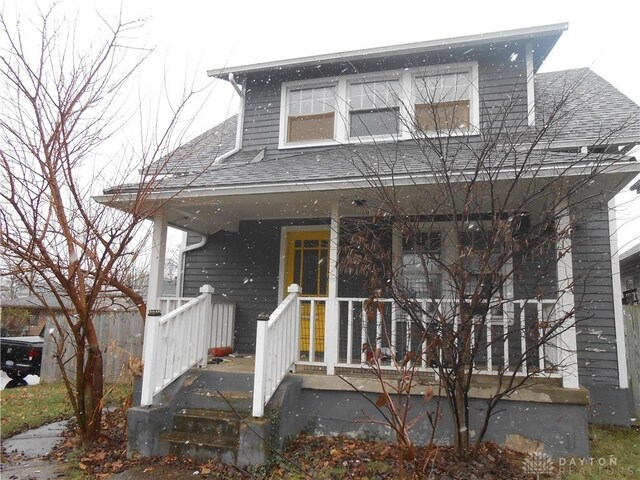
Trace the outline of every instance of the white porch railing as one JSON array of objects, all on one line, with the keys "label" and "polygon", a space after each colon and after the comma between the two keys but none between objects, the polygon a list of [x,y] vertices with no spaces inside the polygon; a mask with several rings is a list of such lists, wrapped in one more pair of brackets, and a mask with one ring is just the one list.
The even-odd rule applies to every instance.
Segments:
[{"label": "white porch railing", "polygon": [[[557,299],[517,300],[505,303],[499,308],[493,308],[484,325],[472,325],[472,337],[476,351],[474,367],[478,373],[496,374],[502,371],[512,371],[519,375],[529,374],[559,377],[565,373],[563,351],[559,346],[562,328],[549,340],[538,345],[536,338],[541,338],[556,320]],[[442,362],[444,351],[429,346],[424,334],[424,329],[432,330],[433,335],[440,335],[438,322],[429,322],[438,310],[453,321],[451,327],[455,329],[458,319],[453,311],[455,304],[448,300],[440,300],[436,303],[426,300],[418,300],[424,312],[422,319],[423,328],[419,328],[390,298],[377,300],[384,306],[371,313],[376,318],[367,318],[364,298],[338,298],[339,308],[339,342],[337,367],[365,366],[373,352],[379,352],[387,359],[381,363],[383,368],[394,369],[394,361],[401,361],[408,351],[422,352],[417,369],[428,370],[431,356],[437,355]]]},{"label": "white porch railing", "polygon": [[256,352],[252,416],[261,418],[264,413],[264,408],[286,374],[297,359],[299,354],[299,331],[300,325],[298,295],[300,289],[298,285],[294,284],[288,288],[289,295],[268,318],[258,320],[256,339]]},{"label": "white porch railing", "polygon": [[160,297],[158,300],[158,305],[161,312],[168,313],[173,311],[185,304],[195,299],[192,297]]},{"label": "white porch railing", "polygon": [[187,370],[199,363],[206,365],[209,347],[232,346],[235,311],[235,304],[227,302],[215,303],[213,299],[214,288],[207,285],[200,289],[202,295],[191,299],[171,299],[171,302],[161,301],[160,305],[167,309],[177,307],[163,316],[148,316],[145,325],[143,352],[144,367],[141,400],[141,405],[151,405],[155,396]]},{"label": "white porch railing", "polygon": [[[222,302],[214,300],[213,305],[212,318],[216,320],[215,327],[211,330],[210,347],[227,346],[233,346],[234,342],[235,314],[235,304],[231,302]],[[161,312],[169,313],[194,300],[194,297],[160,297],[158,300]]]},{"label": "white porch railing", "polygon": [[[571,372],[566,366],[567,351],[560,346],[562,333],[568,326],[562,326],[548,341],[537,342],[559,319],[558,299],[512,300],[492,309],[483,325],[472,325],[472,339],[475,350],[474,370],[481,374],[497,374],[501,372],[512,372],[517,376],[528,375],[563,378]],[[368,366],[372,352],[380,352],[384,358],[380,363],[382,369],[395,369],[409,351],[421,353],[414,360],[417,370],[431,370],[431,360],[436,355],[446,366],[446,349],[430,347],[423,331],[431,331],[433,336],[441,335],[441,326],[429,320],[439,311],[452,321],[451,327],[456,329],[458,320],[454,312],[455,302],[441,299],[436,303],[426,300],[419,300],[424,311],[421,329],[390,299],[378,299],[384,307],[373,309],[374,318],[368,318],[364,298],[338,298],[338,361],[332,366],[351,368]],[[301,297],[298,285],[291,285],[288,296],[268,318],[258,322],[256,345],[253,416],[261,417],[265,406],[293,364],[328,367],[331,360],[323,354],[329,347],[324,343],[329,336],[325,331],[323,340],[318,338],[322,321],[326,327],[332,324],[324,318],[329,310],[329,299],[324,297]],[[301,342],[301,323],[307,332]]]}]

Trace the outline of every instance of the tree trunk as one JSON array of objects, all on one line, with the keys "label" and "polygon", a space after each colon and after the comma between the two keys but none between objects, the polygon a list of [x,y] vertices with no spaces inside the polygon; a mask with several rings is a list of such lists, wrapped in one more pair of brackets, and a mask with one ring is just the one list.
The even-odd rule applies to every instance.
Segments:
[{"label": "tree trunk", "polygon": [[[457,373],[455,381],[456,385],[454,400],[456,406],[454,414],[454,447],[460,457],[464,457],[468,453],[469,447],[469,431],[467,423],[467,409],[468,407],[465,392],[465,371]],[[460,370],[464,370],[463,366]]]},{"label": "tree trunk", "polygon": [[87,327],[87,335],[88,349],[87,362],[83,373],[84,383],[84,407],[86,423],[85,436],[83,440],[85,444],[90,444],[94,442],[99,438],[101,431],[102,405],[103,399],[103,360],[96,333],[92,323]]}]

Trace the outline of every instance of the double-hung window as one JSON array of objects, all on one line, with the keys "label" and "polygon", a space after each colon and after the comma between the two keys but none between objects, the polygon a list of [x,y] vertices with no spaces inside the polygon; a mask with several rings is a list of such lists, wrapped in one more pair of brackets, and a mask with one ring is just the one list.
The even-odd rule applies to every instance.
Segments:
[{"label": "double-hung window", "polygon": [[400,80],[395,80],[385,81],[357,82],[349,83],[348,90],[349,118],[349,138],[373,137],[390,135],[397,136],[400,130],[399,106],[400,102]]},{"label": "double-hung window", "polygon": [[479,124],[478,67],[476,62],[461,63],[336,77],[284,83],[282,88],[279,144],[281,148],[393,140],[408,140],[417,135],[458,135],[477,134]]},{"label": "double-hung window", "polygon": [[334,85],[309,88],[301,88],[289,90],[286,103],[286,126],[287,130],[286,143],[293,143],[331,140],[335,138],[336,97]]},{"label": "double-hung window", "polygon": [[414,93],[415,125],[419,131],[445,133],[453,132],[457,133],[470,131],[472,127],[472,103],[474,91],[471,70],[461,71],[461,72],[420,76],[414,78],[415,88]]}]

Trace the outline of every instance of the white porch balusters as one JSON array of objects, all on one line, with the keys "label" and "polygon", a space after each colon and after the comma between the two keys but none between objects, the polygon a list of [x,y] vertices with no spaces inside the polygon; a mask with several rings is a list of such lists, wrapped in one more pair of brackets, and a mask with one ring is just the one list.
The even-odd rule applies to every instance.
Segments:
[{"label": "white porch balusters", "polygon": [[326,369],[328,375],[335,375],[335,366],[338,362],[339,332],[339,304],[337,299],[338,295],[338,256],[339,234],[339,206],[337,202],[333,204],[331,212],[331,223],[328,282],[328,296],[325,313],[325,346],[324,344]]},{"label": "white porch balusters", "polygon": [[563,324],[560,329],[562,331],[559,341],[563,388],[579,388],[576,330],[575,323],[573,283],[572,243],[569,211],[567,201],[563,199],[557,208],[561,212],[557,227],[559,234],[556,251],[557,259],[558,305],[558,318],[562,320]]},{"label": "white porch balusters", "polygon": [[297,284],[292,284],[288,289],[289,295],[270,316],[264,315],[259,316],[257,324],[255,365],[252,416],[257,417],[262,417],[264,413],[264,408],[286,374],[298,358],[299,354],[300,320],[300,313],[298,296],[301,290]]},{"label": "white porch balusters", "polygon": [[205,365],[209,347],[230,346],[226,340],[222,333],[233,329],[235,304],[227,302],[213,302],[213,287],[206,285],[200,289],[201,294],[178,308],[161,316],[159,311],[151,311],[146,321],[143,354],[144,368],[141,401],[141,405],[151,405],[155,396],[176,379],[190,368],[198,364]]}]

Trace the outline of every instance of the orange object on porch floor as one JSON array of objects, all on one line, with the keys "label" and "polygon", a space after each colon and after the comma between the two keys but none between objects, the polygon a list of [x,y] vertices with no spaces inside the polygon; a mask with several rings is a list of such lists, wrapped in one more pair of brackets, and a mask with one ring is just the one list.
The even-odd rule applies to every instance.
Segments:
[{"label": "orange object on porch floor", "polygon": [[233,353],[233,348],[230,346],[226,346],[222,347],[214,347],[209,350],[209,354],[213,356],[218,357],[227,356]]}]

